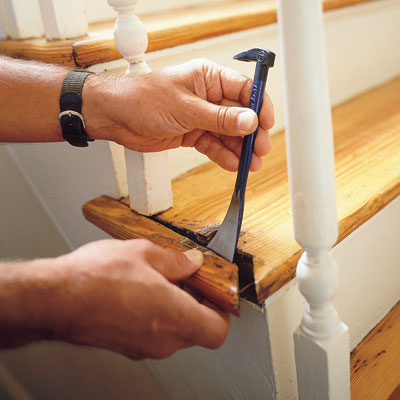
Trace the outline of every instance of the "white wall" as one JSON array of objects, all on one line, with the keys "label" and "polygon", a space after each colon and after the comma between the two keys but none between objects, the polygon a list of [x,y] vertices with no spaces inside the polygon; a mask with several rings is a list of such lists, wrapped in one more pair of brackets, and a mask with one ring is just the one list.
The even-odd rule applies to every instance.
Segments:
[{"label": "white wall", "polygon": [[84,219],[81,210],[83,203],[104,193],[117,198],[117,191],[110,154],[107,143],[103,141],[98,141],[90,144],[88,148],[75,148],[66,143],[26,144],[16,144],[10,145],[10,150],[17,161],[25,172],[30,182],[35,188],[40,199],[46,206],[49,213],[58,227],[61,234],[72,249],[92,240],[110,237]]},{"label": "white wall", "polygon": [[0,201],[1,205],[0,210],[0,260],[11,259],[27,259],[41,257],[50,257],[65,253],[69,250],[69,247],[43,206],[38,200],[36,195],[15,163],[7,149],[7,145],[0,145]]}]

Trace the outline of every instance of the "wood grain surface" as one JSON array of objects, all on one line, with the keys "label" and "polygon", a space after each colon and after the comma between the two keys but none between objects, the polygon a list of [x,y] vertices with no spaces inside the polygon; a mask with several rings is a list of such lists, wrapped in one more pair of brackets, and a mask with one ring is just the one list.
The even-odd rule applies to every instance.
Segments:
[{"label": "wood grain surface", "polygon": [[[149,41],[148,52],[159,50],[204,39],[274,23],[277,19],[276,0],[227,0],[217,4],[205,4],[163,12],[149,14],[141,16],[148,32]],[[0,54],[21,58],[81,67],[86,67],[96,64],[121,58],[113,39],[113,21],[90,25],[88,36],[71,40],[48,41],[44,38],[32,40],[12,41],[13,40],[0,41]],[[331,10],[368,2],[373,0],[324,0],[324,10]]]},{"label": "wood grain surface", "polygon": [[149,218],[140,215],[133,211],[125,204],[106,196],[102,196],[83,205],[83,213],[85,218],[115,238],[122,239],[129,239],[142,238],[147,239],[165,248],[178,251],[184,251],[191,248],[197,248],[203,251],[204,257],[204,265],[192,276],[186,279],[182,283],[219,306],[235,315],[239,315],[238,271],[236,265],[232,264],[184,237],[163,226]]},{"label": "wood grain surface", "polygon": [[[400,78],[359,96],[335,108],[333,112],[333,120],[335,136],[337,200],[340,241],[396,197],[400,192]],[[293,236],[286,163],[284,135],[282,131],[272,137],[272,150],[260,171],[249,175],[242,231],[237,250],[243,255],[242,260],[254,265],[254,279],[258,302],[260,303],[294,277],[296,264],[302,251]],[[158,221],[205,245],[210,239],[217,226],[223,219],[228,208],[235,180],[235,174],[224,171],[214,164],[209,163],[190,171],[175,180],[173,184],[174,206],[156,217]]]},{"label": "wood grain surface", "polygon": [[369,334],[351,354],[351,399],[356,400],[400,400],[400,303],[398,303],[389,313]]}]

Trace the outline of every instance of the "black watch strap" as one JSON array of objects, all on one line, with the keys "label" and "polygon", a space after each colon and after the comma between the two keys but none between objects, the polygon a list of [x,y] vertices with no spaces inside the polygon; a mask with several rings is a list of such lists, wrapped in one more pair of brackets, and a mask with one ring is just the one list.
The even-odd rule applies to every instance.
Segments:
[{"label": "black watch strap", "polygon": [[95,141],[91,139],[86,132],[84,119],[81,113],[82,103],[82,97],[81,97],[83,85],[87,76],[91,74],[91,72],[78,70],[71,70],[67,75],[63,82],[60,99],[60,113],[58,117],[62,130],[62,134],[64,139],[74,146],[81,147],[88,147],[88,141]]}]

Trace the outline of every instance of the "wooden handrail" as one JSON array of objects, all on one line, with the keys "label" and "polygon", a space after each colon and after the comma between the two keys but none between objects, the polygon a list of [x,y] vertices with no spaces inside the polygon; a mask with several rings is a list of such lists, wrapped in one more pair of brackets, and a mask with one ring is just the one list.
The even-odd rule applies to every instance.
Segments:
[{"label": "wooden handrail", "polygon": [[[148,52],[164,49],[213,37],[275,23],[277,20],[276,1],[254,0],[247,1],[229,0],[220,4],[202,5],[166,12],[156,13],[140,16],[146,26],[149,38]],[[114,44],[112,28],[115,22],[113,21],[91,25],[87,36],[70,40],[48,41],[44,38],[40,39],[17,41],[8,40],[0,41],[0,54],[27,59],[73,66],[86,67],[96,64],[121,58]],[[374,0],[324,0],[324,11],[341,8],[372,1]]]}]

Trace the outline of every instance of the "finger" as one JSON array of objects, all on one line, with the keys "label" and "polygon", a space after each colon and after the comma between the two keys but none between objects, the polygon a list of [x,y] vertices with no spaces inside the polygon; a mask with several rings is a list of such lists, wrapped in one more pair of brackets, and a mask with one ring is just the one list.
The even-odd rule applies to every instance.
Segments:
[{"label": "finger", "polygon": [[[271,129],[274,123],[274,114],[273,105],[271,100],[267,93],[265,93],[263,99],[263,103],[262,107],[260,111],[259,120],[259,128],[266,130]],[[235,101],[224,98],[218,103],[221,105],[231,107],[248,107],[250,99],[250,92],[246,93],[243,97],[244,105],[239,101]]]},{"label": "finger", "polygon": [[201,251],[194,249],[181,253],[176,251],[168,250],[147,241],[142,241],[140,244],[141,248],[140,250],[146,261],[157,271],[170,281],[175,281],[183,279],[191,275],[199,269],[203,263],[204,259]]},{"label": "finger", "polygon": [[263,161],[262,157],[258,156],[258,155],[253,153],[251,162],[250,167],[250,171],[254,172],[259,170],[262,167]]},{"label": "finger", "polygon": [[[230,317],[229,313],[220,310],[215,306],[210,307],[206,305],[204,305],[210,302],[205,301],[205,304],[199,304],[194,298],[187,298],[184,302],[180,301],[182,315],[181,316],[182,327],[180,331],[182,340],[193,345],[199,345],[211,349],[215,349],[221,346],[225,340],[230,326]],[[181,295],[189,296],[186,292]]]},{"label": "finger", "polygon": [[[250,167],[250,171],[256,171],[260,169],[262,165],[262,159],[261,157],[266,155],[270,150],[270,140],[268,132],[259,127],[255,142],[254,150]],[[243,141],[236,137],[220,137],[221,140],[228,149],[229,149],[240,159]]]},{"label": "finger", "polygon": [[194,129],[198,128],[230,136],[240,136],[250,134],[257,128],[258,122],[258,118],[254,111],[243,107],[229,107],[222,105],[217,105],[196,97],[196,101],[192,103],[196,111],[191,114],[193,119],[192,123],[196,125],[191,127]]},{"label": "finger", "polygon": [[199,311],[197,314],[197,318],[192,318],[192,326],[197,326],[199,328],[194,330],[194,334],[191,335],[191,339],[193,344],[202,346],[211,349],[218,349],[224,342],[228,333],[230,325],[230,314],[226,312],[208,306],[203,304],[198,304]]},{"label": "finger", "polygon": [[203,67],[204,76],[207,89],[207,99],[214,103],[220,102],[221,98],[223,98],[234,101],[241,102],[241,106],[248,106],[248,102],[244,103],[240,101],[244,92],[251,92],[252,80],[237,71],[227,68],[212,62],[208,61]]},{"label": "finger", "polygon": [[268,130],[272,128],[274,124],[275,120],[274,119],[274,111],[273,104],[271,99],[267,93],[265,93],[263,97],[263,102],[262,107],[260,111],[259,120],[260,127],[261,127],[266,130]]},{"label": "finger", "polygon": [[223,168],[229,171],[233,172],[237,170],[239,162],[239,157],[222,143],[220,139],[208,133],[204,133],[197,141],[194,146],[196,150],[204,154]]},{"label": "finger", "polygon": [[192,131],[185,134],[184,135],[183,137],[181,146],[184,147],[194,147],[197,141],[205,132],[204,130],[196,129]]},{"label": "finger", "polygon": [[221,136],[220,139],[226,147],[230,150],[239,158],[240,158],[242,147],[243,141],[242,137],[235,137]]},{"label": "finger", "polygon": [[[221,138],[221,140],[227,148],[229,148],[237,157],[239,162],[240,160],[241,153],[243,141],[238,138],[234,137],[224,137],[226,138]],[[263,160],[262,162],[262,157],[254,151],[252,155],[252,157],[250,167],[250,171],[258,171],[262,166]],[[257,141],[258,133],[257,135],[256,139]]]},{"label": "finger", "polygon": [[[208,62],[205,68],[206,72],[210,70],[217,72],[215,73],[206,73],[205,80],[207,87],[208,100],[212,102],[217,102],[221,103],[221,89],[222,91],[222,99],[230,100],[234,102],[240,102],[240,105],[247,107],[249,106],[253,82],[250,78],[238,72],[211,62]],[[260,121],[260,126],[267,130],[272,128],[274,121],[274,114],[273,105],[271,100],[267,93],[264,93],[263,102],[259,117]],[[216,77],[218,77],[218,84],[216,84]]]},{"label": "finger", "polygon": [[268,154],[270,152],[271,148],[271,143],[269,134],[268,130],[262,129],[264,128],[259,127],[255,141],[254,148],[254,153],[260,156],[264,156]]}]

